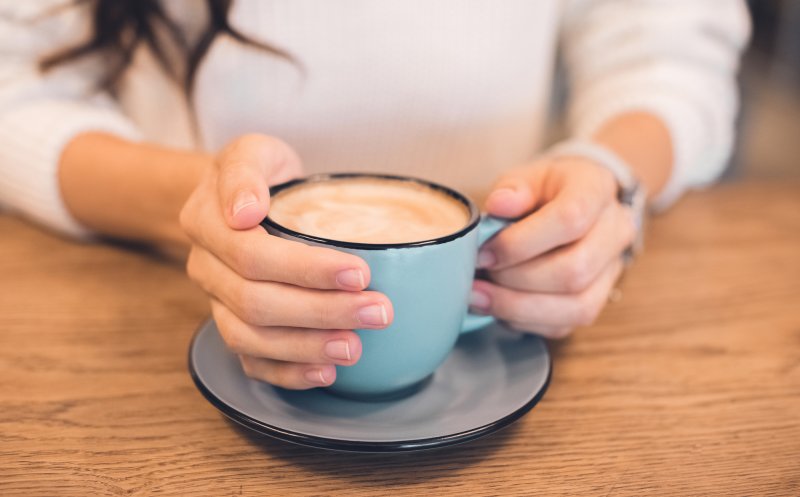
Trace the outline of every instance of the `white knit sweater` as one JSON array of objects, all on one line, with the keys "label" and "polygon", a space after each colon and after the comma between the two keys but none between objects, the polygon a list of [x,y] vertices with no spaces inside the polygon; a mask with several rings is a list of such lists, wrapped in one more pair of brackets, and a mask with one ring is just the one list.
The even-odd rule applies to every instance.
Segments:
[{"label": "white knit sweater", "polygon": [[[286,61],[224,37],[216,39],[198,73],[194,101],[202,137],[201,143],[193,142],[187,110],[176,87],[158,69],[149,53],[141,49],[127,74],[118,100],[90,91],[102,69],[102,60],[95,58],[67,65],[42,76],[35,66],[40,56],[85,39],[89,32],[88,7],[69,7],[49,16],[42,13],[68,0],[0,0],[0,205],[74,237],[87,234],[63,206],[56,174],[62,148],[78,133],[94,130],[181,147],[198,147],[214,151],[241,133],[258,132],[279,136],[297,149],[309,172],[341,170],[385,171],[427,177],[481,198],[499,173],[534,156],[541,147],[550,105],[556,50],[561,46],[570,84],[569,124],[572,135],[589,135],[611,117],[627,111],[646,110],[661,117],[671,133],[675,160],[672,177],[657,202],[667,206],[687,188],[707,184],[720,174],[730,153],[736,104],[735,70],[750,27],[745,8],[740,0],[500,0],[236,0],[230,14],[231,23],[248,36],[287,50],[302,64],[305,73]],[[166,0],[166,8],[190,34],[203,28],[203,2]]]}]

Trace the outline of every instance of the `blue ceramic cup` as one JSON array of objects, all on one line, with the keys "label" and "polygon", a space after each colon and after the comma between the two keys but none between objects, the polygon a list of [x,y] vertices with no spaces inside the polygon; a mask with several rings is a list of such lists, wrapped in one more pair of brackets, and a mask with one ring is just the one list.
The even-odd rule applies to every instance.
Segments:
[{"label": "blue ceramic cup", "polygon": [[306,183],[351,178],[369,178],[401,182],[414,182],[442,192],[466,206],[469,212],[469,220],[463,228],[454,233],[435,239],[409,243],[387,244],[357,243],[331,240],[296,232],[280,225],[268,217],[261,224],[272,235],[313,245],[336,249],[362,257],[370,267],[371,277],[369,289],[383,293],[392,301],[395,318],[390,326],[382,330],[356,330],[362,342],[362,356],[354,366],[337,366],[337,378],[329,391],[351,397],[374,399],[399,396],[419,389],[443,362],[456,343],[460,333],[476,330],[490,323],[492,317],[467,314],[469,296],[474,276],[478,247],[506,225],[506,221],[488,217],[482,218],[476,205],[465,196],[447,187],[423,180],[400,176],[354,173],[341,173],[310,176],[271,187],[271,195]]}]

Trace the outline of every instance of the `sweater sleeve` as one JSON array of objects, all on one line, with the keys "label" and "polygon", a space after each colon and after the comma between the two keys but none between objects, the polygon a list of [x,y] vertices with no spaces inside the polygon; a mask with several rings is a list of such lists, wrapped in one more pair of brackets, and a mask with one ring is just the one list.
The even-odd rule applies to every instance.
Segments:
[{"label": "sweater sleeve", "polygon": [[84,132],[100,131],[135,140],[140,136],[136,127],[120,110],[111,96],[95,88],[103,69],[102,60],[94,58],[68,63],[45,74],[38,70],[38,61],[42,56],[81,43],[90,33],[88,1],[67,7],[62,1],[21,2],[14,0],[0,0],[0,117],[0,206],[47,227],[73,237],[88,238],[91,234],[73,218],[64,204],[59,187],[58,168],[62,151],[72,138]]},{"label": "sweater sleeve", "polygon": [[674,161],[671,175],[666,186],[653,202],[653,208],[663,209],[675,201],[687,188],[703,186],[712,182],[722,173],[731,154],[738,97],[735,77],[740,54],[749,36],[749,18],[744,3],[739,0],[632,0],[628,1],[570,0],[565,6],[562,46],[571,92],[568,120],[572,133],[579,137],[589,137],[614,116],[631,111],[647,111],[660,118],[670,132]]}]

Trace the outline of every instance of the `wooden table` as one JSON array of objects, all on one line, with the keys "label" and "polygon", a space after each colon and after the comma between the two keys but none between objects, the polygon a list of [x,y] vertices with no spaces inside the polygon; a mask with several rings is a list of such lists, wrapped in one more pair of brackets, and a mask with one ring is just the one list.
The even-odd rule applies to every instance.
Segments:
[{"label": "wooden table", "polygon": [[536,408],[512,426],[492,436],[463,445],[430,452],[393,455],[342,454],[309,449],[247,433],[224,419],[195,389],[187,373],[186,350],[193,332],[208,310],[204,299],[176,266],[129,248],[71,243],[43,233],[8,216],[0,216],[0,495],[262,495],[418,495],[550,495],[800,495],[800,183],[739,183],[691,196],[650,225],[648,250],[622,281],[623,301],[610,305],[596,325],[579,331],[572,339],[553,345],[554,374],[548,394]]}]

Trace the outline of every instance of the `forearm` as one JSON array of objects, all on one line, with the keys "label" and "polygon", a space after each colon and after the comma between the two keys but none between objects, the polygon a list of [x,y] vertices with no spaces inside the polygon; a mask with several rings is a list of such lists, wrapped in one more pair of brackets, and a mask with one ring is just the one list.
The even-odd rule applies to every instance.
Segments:
[{"label": "forearm", "polygon": [[610,121],[600,128],[594,136],[594,140],[606,146],[615,152],[632,167],[637,178],[643,183],[647,190],[649,199],[656,196],[666,184],[671,172],[673,162],[672,145],[669,132],[660,119],[650,114],[643,112],[623,114]]},{"label": "forearm", "polygon": [[64,201],[69,211],[81,224],[102,235],[146,244],[173,255],[185,254],[189,243],[178,223],[180,209],[213,159],[210,155],[170,149],[149,144],[129,142],[110,135],[98,133],[87,133],[78,136],[69,143],[62,155],[59,167],[59,183]]}]

